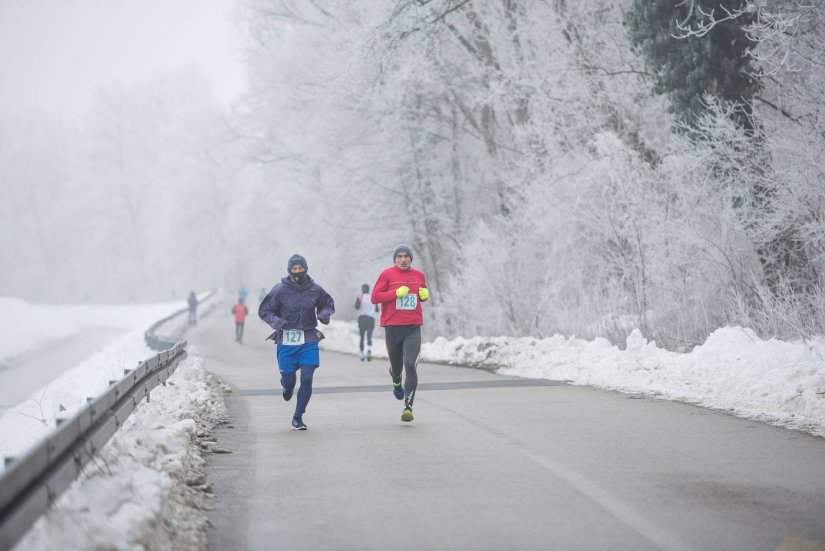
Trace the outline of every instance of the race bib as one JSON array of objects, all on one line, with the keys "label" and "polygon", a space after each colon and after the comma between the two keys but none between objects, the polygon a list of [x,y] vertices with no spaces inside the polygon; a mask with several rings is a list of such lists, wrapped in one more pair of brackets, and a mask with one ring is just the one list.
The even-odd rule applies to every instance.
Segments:
[{"label": "race bib", "polygon": [[283,332],[282,345],[293,346],[302,345],[305,343],[304,330],[296,330],[284,330]]},{"label": "race bib", "polygon": [[414,310],[416,309],[418,297],[417,294],[410,293],[402,297],[398,297],[396,300],[396,310]]}]

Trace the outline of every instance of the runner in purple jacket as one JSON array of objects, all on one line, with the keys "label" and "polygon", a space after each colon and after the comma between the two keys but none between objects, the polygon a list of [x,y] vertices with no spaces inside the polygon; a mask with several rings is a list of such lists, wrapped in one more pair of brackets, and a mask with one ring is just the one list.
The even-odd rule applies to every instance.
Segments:
[{"label": "runner in purple jacket", "polygon": [[275,340],[283,399],[289,401],[296,385],[296,372],[300,371],[300,384],[292,424],[293,430],[307,430],[302,418],[311,395],[314,370],[319,366],[318,342],[325,337],[317,328],[317,322],[329,324],[331,315],[335,312],[334,302],[330,295],[308,275],[307,259],[295,253],[288,261],[288,275],[272,288],[260,304],[258,316],[276,330],[267,338]]}]

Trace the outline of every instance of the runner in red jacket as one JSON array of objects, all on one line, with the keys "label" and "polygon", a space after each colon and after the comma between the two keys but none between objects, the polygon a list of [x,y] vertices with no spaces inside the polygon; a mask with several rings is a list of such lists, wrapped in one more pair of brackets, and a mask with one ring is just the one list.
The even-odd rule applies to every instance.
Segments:
[{"label": "runner in red jacket", "polygon": [[[397,245],[393,252],[394,266],[385,270],[379,275],[370,297],[372,304],[381,304],[381,316],[380,325],[384,327],[387,350],[390,362],[390,373],[393,383],[393,394],[399,400],[403,399],[405,404],[401,417],[402,421],[409,422],[413,420],[412,406],[418,381],[417,364],[421,346],[421,327],[423,320],[421,302],[428,300],[429,294],[424,273],[411,267],[413,259],[412,250],[408,245]],[[406,375],[402,389],[402,369]]]},{"label": "runner in red jacket", "polygon": [[239,298],[238,303],[233,306],[231,312],[234,316],[236,327],[236,342],[242,344],[242,341],[244,329],[245,319],[248,314],[248,308],[244,303],[244,299]]}]

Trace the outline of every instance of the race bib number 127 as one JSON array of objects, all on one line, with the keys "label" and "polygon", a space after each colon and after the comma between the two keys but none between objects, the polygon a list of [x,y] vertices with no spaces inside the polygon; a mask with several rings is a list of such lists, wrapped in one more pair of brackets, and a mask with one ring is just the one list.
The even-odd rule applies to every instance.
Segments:
[{"label": "race bib number 127", "polygon": [[304,344],[304,330],[283,330],[283,345],[293,346],[302,345]]}]

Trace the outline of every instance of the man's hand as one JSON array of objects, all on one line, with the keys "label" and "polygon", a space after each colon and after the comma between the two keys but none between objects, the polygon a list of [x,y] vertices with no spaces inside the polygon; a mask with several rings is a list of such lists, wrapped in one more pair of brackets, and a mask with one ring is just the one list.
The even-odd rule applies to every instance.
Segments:
[{"label": "man's hand", "polygon": [[327,326],[330,322],[330,317],[327,315],[318,315],[317,318],[319,322]]},{"label": "man's hand", "polygon": [[400,286],[396,291],[396,296],[399,298],[406,296],[409,292],[409,288],[406,286]]},{"label": "man's hand", "polygon": [[430,295],[428,289],[424,287],[420,287],[418,291],[419,298],[423,301],[425,301],[428,299]]}]

